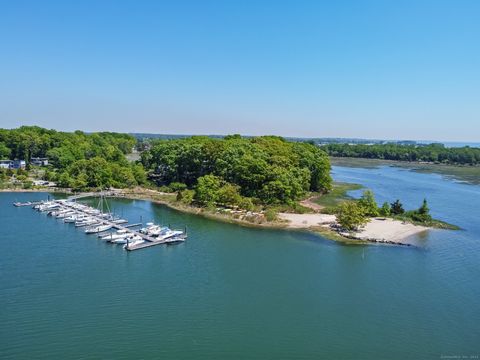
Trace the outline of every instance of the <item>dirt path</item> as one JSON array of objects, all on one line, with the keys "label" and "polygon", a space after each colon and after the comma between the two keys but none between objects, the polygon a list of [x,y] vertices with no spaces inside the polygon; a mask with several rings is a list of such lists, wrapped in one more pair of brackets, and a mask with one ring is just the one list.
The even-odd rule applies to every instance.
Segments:
[{"label": "dirt path", "polygon": [[314,199],[318,198],[318,196],[313,196],[311,197],[301,201],[300,204],[301,205],[305,207],[309,208],[315,211],[316,212],[322,212],[320,211],[324,208],[322,206],[312,201]]}]

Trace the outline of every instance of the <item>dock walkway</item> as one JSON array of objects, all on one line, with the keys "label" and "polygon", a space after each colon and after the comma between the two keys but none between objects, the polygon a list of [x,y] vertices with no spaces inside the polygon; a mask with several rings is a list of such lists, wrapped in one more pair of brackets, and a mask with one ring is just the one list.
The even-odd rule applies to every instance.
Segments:
[{"label": "dock walkway", "polygon": [[[117,224],[111,221],[106,220],[94,215],[89,214],[85,211],[77,209],[64,203],[63,202],[62,207],[71,209],[77,212],[93,218],[97,220],[99,224],[108,225],[117,230],[122,230],[134,235],[140,236],[145,242],[144,243],[131,246],[127,245],[125,249],[129,251],[137,250],[150,247],[167,243],[167,241],[163,239],[161,240],[135,230],[131,229],[131,227],[140,224],[126,225]],[[83,197],[87,197],[87,195]]]},{"label": "dock walkway", "polygon": [[[55,201],[57,205],[56,209],[71,210],[78,214],[84,215],[97,221],[97,225],[109,225],[112,229],[121,230],[130,234],[141,237],[144,241],[143,243],[130,246],[128,242],[125,249],[129,251],[137,250],[163,244],[172,243],[167,239],[159,239],[140,232],[131,228],[142,225],[141,223],[127,225],[128,221],[127,221],[122,224],[115,223],[114,221],[107,220],[98,215],[93,215],[85,209],[80,209],[68,203],[69,202],[73,202],[79,199],[90,197],[113,197],[121,195],[118,191],[111,190],[113,191],[91,192],[83,193],[70,196],[66,200]],[[30,206],[44,203],[41,201],[39,202],[28,202],[22,203],[18,202],[14,203],[14,206]],[[179,236],[183,239],[187,237],[186,232]]]}]

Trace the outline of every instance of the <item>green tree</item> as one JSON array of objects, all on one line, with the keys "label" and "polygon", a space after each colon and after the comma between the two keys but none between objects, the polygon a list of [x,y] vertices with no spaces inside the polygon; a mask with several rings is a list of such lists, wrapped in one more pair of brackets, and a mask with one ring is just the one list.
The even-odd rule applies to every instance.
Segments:
[{"label": "green tree", "polygon": [[3,182],[7,180],[7,174],[6,169],[2,168],[0,168],[0,182]]},{"label": "green tree", "polygon": [[239,186],[228,183],[226,183],[218,190],[217,195],[218,201],[220,204],[232,206],[237,205],[241,202],[241,197],[239,193]]},{"label": "green tree", "polygon": [[338,207],[337,213],[336,215],[337,221],[341,226],[343,228],[347,230],[352,231],[357,230],[361,226],[367,223],[368,221],[364,211],[364,207],[360,205],[355,201],[347,201],[342,203]]},{"label": "green tree", "polygon": [[370,190],[365,190],[363,193],[362,197],[360,198],[358,202],[361,207],[363,207],[365,215],[368,216],[374,217],[379,215],[379,211],[378,206],[375,200],[373,192]]},{"label": "green tree", "polygon": [[85,173],[81,173],[74,179],[70,182],[72,189],[76,191],[83,191],[87,189],[88,187],[88,178],[86,174]]},{"label": "green tree", "polygon": [[379,211],[381,215],[385,217],[390,216],[391,212],[391,208],[389,203],[388,202],[384,202],[382,206]]},{"label": "green tree", "polygon": [[287,141],[279,137],[269,136],[250,138],[243,138],[239,136],[228,136],[224,139],[213,139],[201,136],[195,136],[190,138],[170,140],[151,141],[152,147],[141,155],[142,163],[150,174],[150,178],[159,186],[179,182],[186,184],[188,188],[194,188],[199,179],[207,175],[217,176],[221,181],[221,188],[225,182],[238,186],[238,192],[241,196],[261,199],[264,204],[283,203],[292,203],[302,197],[308,191],[326,192],[331,188],[330,163],[327,154],[316,146],[310,144]]},{"label": "green tree", "polygon": [[59,187],[68,188],[72,186],[73,180],[70,176],[66,170],[65,172],[61,173],[58,178],[57,184]]},{"label": "green tree", "polygon": [[143,185],[147,184],[147,176],[144,168],[143,165],[139,164],[132,164],[131,166],[133,175],[138,185]]},{"label": "green tree", "polygon": [[418,210],[414,211],[407,212],[407,216],[414,220],[414,221],[423,222],[427,222],[432,220],[432,218],[430,214],[430,210],[428,206],[427,201],[428,200],[424,199],[422,204]]},{"label": "green tree", "polygon": [[11,150],[7,147],[5,143],[1,142],[0,143],[0,160],[7,159],[9,159],[11,154]]},{"label": "green tree", "polygon": [[390,204],[391,206],[391,214],[394,215],[400,215],[404,213],[405,213],[405,211],[402,204],[398,198],[396,201]]},{"label": "green tree", "polygon": [[198,178],[197,184],[195,188],[195,200],[201,204],[206,206],[216,204],[218,200],[218,192],[222,186],[223,182],[221,178],[214,175],[205,175],[205,176]]},{"label": "green tree", "polygon": [[428,200],[424,199],[422,204],[420,208],[418,209],[418,213],[422,215],[429,215],[430,211],[429,207],[428,206],[427,201]]}]

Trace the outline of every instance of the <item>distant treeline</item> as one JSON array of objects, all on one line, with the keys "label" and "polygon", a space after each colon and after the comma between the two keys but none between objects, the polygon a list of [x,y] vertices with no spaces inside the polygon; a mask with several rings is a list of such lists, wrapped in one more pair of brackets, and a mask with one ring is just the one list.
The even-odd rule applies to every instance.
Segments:
[{"label": "distant treeline", "polygon": [[421,145],[378,144],[373,145],[355,144],[329,144],[321,147],[331,156],[340,157],[348,157],[407,161],[417,161],[449,164],[470,165],[476,165],[480,164],[480,148],[465,147],[447,148],[442,144],[434,143],[436,144]]},{"label": "distant treeline", "polygon": [[50,165],[45,169],[44,176],[45,180],[55,181],[61,187],[72,187],[77,190],[82,190],[88,188],[127,187],[144,183],[146,179],[145,173],[141,164],[132,164],[126,159],[125,155],[131,152],[136,143],[136,139],[132,135],[106,132],[93,133],[87,134],[78,130],[72,133],[55,131],[33,126],[23,126],[16,129],[0,129],[0,158],[25,160],[28,168],[31,157],[47,157]]},{"label": "distant treeline", "polygon": [[159,185],[169,186],[178,190],[185,189],[180,194],[181,199],[187,203],[193,200],[205,205],[223,204],[238,205],[247,209],[249,203],[290,203],[300,198],[308,191],[326,192],[331,188],[330,163],[327,154],[317,146],[307,143],[289,142],[282,138],[273,136],[246,138],[236,135],[218,139],[202,136],[196,136],[184,139],[166,140],[159,140],[152,143],[151,149],[142,153],[142,163],[150,173],[150,178]]}]

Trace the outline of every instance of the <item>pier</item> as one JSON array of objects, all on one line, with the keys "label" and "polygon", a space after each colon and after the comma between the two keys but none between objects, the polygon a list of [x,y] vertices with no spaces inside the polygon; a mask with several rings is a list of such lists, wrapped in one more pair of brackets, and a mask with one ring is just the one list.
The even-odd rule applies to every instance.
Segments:
[{"label": "pier", "polygon": [[[128,221],[121,223],[116,223],[115,220],[103,219],[103,213],[97,214],[91,214],[92,207],[79,207],[75,201],[82,198],[93,197],[98,196],[102,197],[109,196],[115,196],[116,192],[108,191],[110,192],[92,193],[86,193],[74,195],[64,200],[54,200],[50,202],[54,207],[54,211],[65,211],[69,210],[75,213],[75,215],[81,215],[87,218],[94,220],[96,224],[87,225],[88,227],[92,226],[97,227],[97,226],[106,225],[111,227],[111,229],[120,230],[132,236],[140,237],[143,241],[142,243],[129,244],[128,238],[124,250],[131,251],[148,248],[153,246],[172,243],[171,238],[158,238],[133,229],[135,227],[143,225],[142,223],[130,224],[127,225]],[[47,202],[28,202],[24,203],[14,203],[14,206],[32,206],[45,204]],[[187,236],[186,232],[184,232],[180,235],[175,235],[176,242],[181,242],[185,240]],[[109,234],[104,231],[105,236]]]}]

